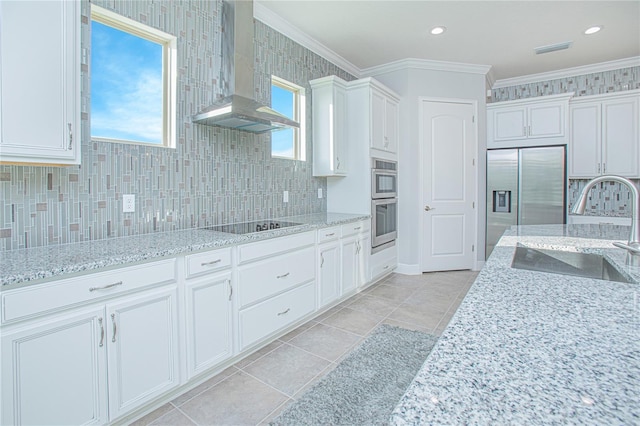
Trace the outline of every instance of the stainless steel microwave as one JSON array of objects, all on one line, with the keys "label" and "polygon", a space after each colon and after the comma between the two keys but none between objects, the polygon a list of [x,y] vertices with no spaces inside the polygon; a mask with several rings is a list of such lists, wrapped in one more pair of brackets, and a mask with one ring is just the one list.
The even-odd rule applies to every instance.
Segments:
[{"label": "stainless steel microwave", "polygon": [[397,162],[394,161],[372,158],[372,176],[371,187],[372,191],[371,198],[374,199],[395,198],[397,195]]}]

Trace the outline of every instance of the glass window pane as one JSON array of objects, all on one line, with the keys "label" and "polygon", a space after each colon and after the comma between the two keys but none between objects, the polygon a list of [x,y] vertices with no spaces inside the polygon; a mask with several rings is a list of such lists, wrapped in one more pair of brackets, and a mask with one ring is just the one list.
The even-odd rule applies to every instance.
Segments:
[{"label": "glass window pane", "polygon": [[272,85],[272,108],[277,111],[291,119],[294,119],[294,104],[295,106],[294,98],[295,94],[292,92],[281,87],[276,85]]},{"label": "glass window pane", "polygon": [[163,47],[159,44],[92,20],[91,34],[91,136],[102,138],[159,144],[163,144],[163,85],[162,81],[163,57]]},{"label": "glass window pane", "polygon": [[294,129],[289,128],[272,132],[272,156],[294,158]]}]

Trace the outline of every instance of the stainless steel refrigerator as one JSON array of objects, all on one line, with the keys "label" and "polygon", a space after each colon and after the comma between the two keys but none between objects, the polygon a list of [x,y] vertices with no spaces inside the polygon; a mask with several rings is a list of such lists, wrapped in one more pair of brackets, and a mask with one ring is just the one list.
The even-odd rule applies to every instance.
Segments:
[{"label": "stainless steel refrigerator", "polygon": [[486,258],[488,258],[504,231],[513,225],[556,224],[566,224],[565,194],[566,190],[566,165],[565,146],[551,146],[513,149],[487,150],[487,213],[486,236]]}]

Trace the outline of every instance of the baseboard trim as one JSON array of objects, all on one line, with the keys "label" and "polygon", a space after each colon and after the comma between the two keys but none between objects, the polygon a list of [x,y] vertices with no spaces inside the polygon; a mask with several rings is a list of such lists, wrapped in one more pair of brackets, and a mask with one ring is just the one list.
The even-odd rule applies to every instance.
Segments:
[{"label": "baseboard trim", "polygon": [[406,264],[398,263],[396,270],[394,272],[401,274],[408,275],[421,275],[422,273],[420,266],[421,265],[413,264]]}]

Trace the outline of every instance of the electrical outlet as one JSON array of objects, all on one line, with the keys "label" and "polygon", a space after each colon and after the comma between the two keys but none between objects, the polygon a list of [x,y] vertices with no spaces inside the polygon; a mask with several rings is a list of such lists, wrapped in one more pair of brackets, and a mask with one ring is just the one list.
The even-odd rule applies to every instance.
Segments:
[{"label": "electrical outlet", "polygon": [[129,212],[135,212],[135,194],[123,194],[122,199],[123,197],[123,211],[124,213]]},{"label": "electrical outlet", "polygon": [[321,199],[323,198],[323,190],[322,188],[318,188],[318,198]]},{"label": "electrical outlet", "polygon": [[289,199],[289,195],[288,191],[284,191],[283,196],[283,201],[284,203],[288,203]]}]

